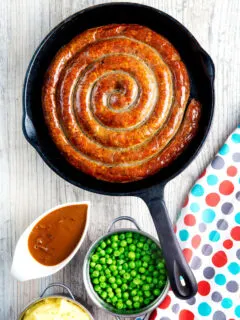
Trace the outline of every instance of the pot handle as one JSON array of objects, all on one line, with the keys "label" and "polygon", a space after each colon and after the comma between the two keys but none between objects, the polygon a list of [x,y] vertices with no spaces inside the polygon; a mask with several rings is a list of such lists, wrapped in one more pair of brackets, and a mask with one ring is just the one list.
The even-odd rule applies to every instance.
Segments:
[{"label": "pot handle", "polygon": [[65,285],[60,283],[54,283],[50,284],[46,287],[42,293],[41,293],[40,297],[41,299],[49,288],[57,286],[58,287],[60,287],[66,290],[73,301],[74,299],[75,301],[75,298],[73,294],[69,288]]},{"label": "pot handle", "polygon": [[123,220],[125,220],[129,221],[133,223],[137,229],[137,230],[141,231],[141,229],[136,221],[136,220],[129,216],[122,216],[115,218],[110,225],[107,230],[107,234],[108,233],[112,231],[114,226],[116,222]]},{"label": "pot handle", "polygon": [[168,275],[172,290],[177,297],[184,300],[188,299],[192,297],[196,294],[197,290],[197,285],[196,280],[189,266],[184,257],[174,232],[172,226],[165,203],[163,197],[163,188],[155,190],[154,189],[151,193],[147,193],[140,195],[147,205],[150,211],[158,236],[160,241],[168,272]]}]

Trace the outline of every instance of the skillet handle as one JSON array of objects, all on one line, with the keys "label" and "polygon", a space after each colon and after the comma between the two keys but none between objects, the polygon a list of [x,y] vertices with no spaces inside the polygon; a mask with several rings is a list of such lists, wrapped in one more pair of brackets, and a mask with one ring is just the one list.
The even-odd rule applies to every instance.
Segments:
[{"label": "skillet handle", "polygon": [[144,194],[141,197],[146,203],[149,209],[158,234],[166,264],[169,279],[171,287],[175,295],[179,298],[184,300],[193,297],[197,292],[197,284],[194,276],[183,255],[178,242],[174,233],[172,226],[165,203],[163,199],[163,193],[160,189],[161,194],[155,192]]}]

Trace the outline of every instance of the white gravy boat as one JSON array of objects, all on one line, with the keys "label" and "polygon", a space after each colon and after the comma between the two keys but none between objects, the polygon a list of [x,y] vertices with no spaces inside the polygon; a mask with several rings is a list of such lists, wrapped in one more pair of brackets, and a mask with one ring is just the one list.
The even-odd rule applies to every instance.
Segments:
[{"label": "white gravy boat", "polygon": [[[61,269],[66,266],[78,251],[85,237],[88,227],[90,211],[90,202],[86,201],[81,202],[73,202],[60,205],[53,208],[45,212],[36,219],[23,233],[19,239],[16,246],[11,269],[11,273],[13,277],[20,281],[25,281],[39,278],[48,276],[53,274],[57,272]],[[85,204],[89,207],[87,209],[86,222],[85,227],[82,235],[78,243],[75,248],[68,257],[58,264],[53,266],[47,266],[40,263],[33,258],[28,248],[28,239],[31,232],[35,225],[43,218],[49,214],[60,208],[66,207],[74,205],[82,205]]]}]

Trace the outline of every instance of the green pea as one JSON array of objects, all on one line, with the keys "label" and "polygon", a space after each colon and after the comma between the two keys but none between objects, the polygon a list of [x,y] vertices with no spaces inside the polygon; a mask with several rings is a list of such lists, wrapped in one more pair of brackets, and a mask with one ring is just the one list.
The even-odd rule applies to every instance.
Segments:
[{"label": "green pea", "polygon": [[131,251],[135,251],[136,250],[136,246],[133,244],[132,243],[129,247],[130,252]]},{"label": "green pea", "polygon": [[158,277],[159,276],[159,272],[158,271],[154,271],[153,274],[154,277]]},{"label": "green pea", "polygon": [[114,305],[118,300],[116,296],[113,296],[111,300]]},{"label": "green pea", "polygon": [[128,292],[124,292],[123,295],[122,295],[124,300],[127,300],[129,297],[129,293]]},{"label": "green pea", "polygon": [[104,289],[108,286],[107,285],[106,282],[101,282],[100,285],[101,288]]},{"label": "green pea", "polygon": [[107,254],[111,254],[113,250],[112,248],[108,247],[106,250]]},{"label": "green pea", "polygon": [[136,268],[134,267],[136,266],[134,261],[132,261],[129,263],[129,267],[132,269]]},{"label": "green pea", "polygon": [[122,294],[121,293],[117,293],[116,296],[117,298],[121,299],[122,298]]},{"label": "green pea", "polygon": [[105,282],[106,281],[106,277],[105,276],[101,276],[99,279],[100,282]]},{"label": "green pea", "polygon": [[95,278],[92,280],[93,284],[99,284],[99,282],[98,278]]},{"label": "green pea", "polygon": [[122,310],[124,306],[122,302],[120,301],[118,301],[116,305],[117,309],[121,310],[121,308]]},{"label": "green pea", "polygon": [[109,280],[110,283],[115,283],[116,280],[115,277],[110,277]]},{"label": "green pea", "polygon": [[145,273],[146,269],[144,267],[140,267],[139,270],[140,273]]},{"label": "green pea", "polygon": [[102,256],[105,256],[106,254],[105,250],[100,250],[99,254]]},{"label": "green pea", "polygon": [[153,278],[152,282],[154,283],[152,284],[157,284],[158,283],[158,279],[154,278]]},{"label": "green pea", "polygon": [[98,261],[99,257],[97,254],[95,254],[92,256],[92,260],[95,262]]},{"label": "green pea", "polygon": [[116,281],[117,284],[120,285],[122,284],[122,281],[119,277]]},{"label": "green pea", "polygon": [[112,283],[112,288],[115,290],[118,286],[116,283]]},{"label": "green pea", "polygon": [[134,302],[133,306],[134,306],[135,309],[139,309],[140,307],[140,303],[138,302]]},{"label": "green pea", "polygon": [[137,295],[137,291],[138,290],[134,289],[131,291],[131,295],[132,297]]},{"label": "green pea", "polygon": [[124,270],[120,270],[119,273],[121,275],[125,274],[126,271]]},{"label": "green pea", "polygon": [[112,264],[113,262],[114,261],[110,258],[106,261],[108,265],[109,264]]},{"label": "green pea", "polygon": [[138,248],[143,248],[143,243],[142,242],[138,242],[137,245]]},{"label": "green pea", "polygon": [[108,292],[108,293],[113,291],[111,287],[108,287],[106,291]]},{"label": "green pea", "polygon": [[131,270],[131,271],[130,273],[132,277],[135,277],[137,273],[135,270]]},{"label": "green pea", "polygon": [[151,287],[147,284],[146,284],[142,286],[143,291],[148,291],[150,288]]},{"label": "green pea", "polygon": [[137,295],[133,297],[133,300],[134,302],[139,301],[139,295],[138,297]]},{"label": "green pea", "polygon": [[153,292],[155,296],[159,296],[161,292],[159,289],[154,289],[154,291]]},{"label": "green pea", "polygon": [[121,289],[120,288],[116,288],[115,292],[117,293],[121,293]]},{"label": "green pea", "polygon": [[124,264],[124,260],[123,259],[119,259],[118,261],[118,265],[119,263],[120,265]]},{"label": "green pea", "polygon": [[103,270],[102,269],[102,266],[100,264],[96,264],[95,269],[99,271]]},{"label": "green pea", "polygon": [[105,264],[106,262],[106,258],[105,257],[101,257],[100,260],[101,264]]},{"label": "green pea", "polygon": [[132,238],[133,235],[132,232],[126,232],[125,236],[127,237],[125,238]]},{"label": "green pea", "polygon": [[151,292],[149,291],[144,291],[144,295],[147,297],[150,297],[151,296]]},{"label": "green pea", "polygon": [[108,245],[111,244],[111,240],[109,239],[107,239],[106,242]]},{"label": "green pea", "polygon": [[128,244],[129,244],[133,243],[133,239],[131,238],[127,238],[126,240]]},{"label": "green pea", "polygon": [[153,249],[153,250],[158,248],[156,244],[154,243],[151,244],[151,249]]},{"label": "green pea", "polygon": [[135,253],[132,251],[131,250],[128,254],[128,258],[132,260],[136,259],[135,258]]},{"label": "green pea", "polygon": [[99,277],[99,271],[95,270],[92,274],[92,275],[94,278]]},{"label": "green pea", "polygon": [[113,242],[111,245],[113,249],[116,249],[118,246],[117,242]]},{"label": "green pea", "polygon": [[103,291],[101,294],[101,296],[104,300],[107,296],[107,293]]},{"label": "green pea", "polygon": [[113,271],[117,270],[117,266],[115,265],[110,265],[109,269],[112,271]]},{"label": "green pea", "polygon": [[111,236],[111,238],[113,242],[117,242],[118,240],[118,236],[119,235],[115,234]]},{"label": "green pea", "polygon": [[128,264],[126,263],[123,264],[123,269],[126,270],[128,270]]},{"label": "green pea", "polygon": [[142,262],[138,260],[137,262],[136,260],[136,267],[141,267],[142,263]]},{"label": "green pea", "polygon": [[122,255],[124,253],[125,249],[122,247],[119,248],[120,255]]},{"label": "green pea", "polygon": [[123,276],[124,279],[129,280],[131,277],[129,273],[125,273]]},{"label": "green pea", "polygon": [[125,239],[125,234],[121,234],[119,237],[120,241],[121,240]]},{"label": "green pea", "polygon": [[116,256],[120,256],[120,254],[121,254],[119,250],[115,250],[117,251],[114,251],[113,255],[114,253],[114,256],[118,257]]},{"label": "green pea", "polygon": [[141,280],[137,278],[135,278],[134,277],[133,282],[135,285],[140,285],[141,284]]},{"label": "green pea", "polygon": [[125,291],[128,289],[128,285],[127,284],[123,284],[122,286],[122,290]]},{"label": "green pea", "polygon": [[122,247],[126,247],[127,245],[127,241],[126,240],[122,240],[120,243],[121,248]]},{"label": "green pea", "polygon": [[111,275],[111,271],[108,269],[106,269],[105,272],[106,275]]},{"label": "green pea", "polygon": [[94,288],[94,289],[96,292],[100,292],[101,291],[101,287],[99,285],[95,285]]},{"label": "green pea", "polygon": [[144,255],[142,259],[143,261],[149,263],[149,262],[151,259],[152,258],[148,255]]},{"label": "green pea", "polygon": [[152,277],[149,277],[149,275],[146,279],[146,280],[148,283],[152,283]]},{"label": "green pea", "polygon": [[102,249],[106,248],[107,245],[106,242],[103,241],[100,246],[101,246]]},{"label": "green pea", "polygon": [[154,266],[150,265],[148,269],[150,273],[151,271],[151,274],[154,270]]},{"label": "green pea", "polygon": [[136,253],[136,258],[137,260],[140,259],[141,254],[140,253]]}]

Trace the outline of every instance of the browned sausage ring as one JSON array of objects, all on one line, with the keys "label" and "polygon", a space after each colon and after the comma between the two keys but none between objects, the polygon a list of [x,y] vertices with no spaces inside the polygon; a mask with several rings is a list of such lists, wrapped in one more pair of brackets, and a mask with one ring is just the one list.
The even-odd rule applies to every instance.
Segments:
[{"label": "browned sausage ring", "polygon": [[43,106],[45,118],[52,138],[59,149],[73,166],[96,178],[112,182],[128,182],[142,179],[155,173],[173,161],[184,149],[196,133],[200,116],[200,105],[196,100],[192,100],[186,111],[190,90],[189,77],[185,66],[175,48],[164,38],[146,27],[135,25],[109,25],[88,30],[76,37],[68,44],[59,51],[48,69],[43,89]]}]

